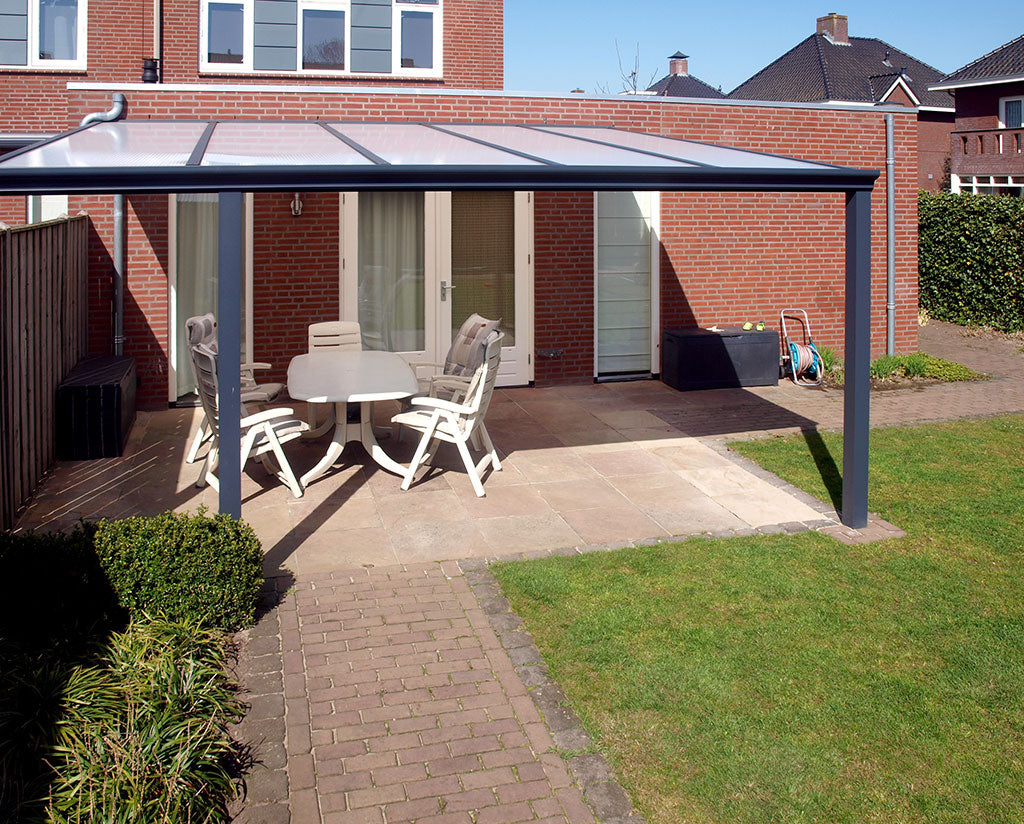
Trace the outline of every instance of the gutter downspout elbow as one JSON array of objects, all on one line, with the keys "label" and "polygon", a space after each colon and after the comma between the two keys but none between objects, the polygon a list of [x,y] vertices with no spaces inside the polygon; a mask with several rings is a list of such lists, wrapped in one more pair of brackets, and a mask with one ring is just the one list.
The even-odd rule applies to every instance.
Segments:
[{"label": "gutter downspout elbow", "polygon": [[[123,354],[124,335],[123,330],[124,308],[125,240],[125,199],[123,194],[116,194],[114,198],[113,221],[113,275],[114,297],[114,332],[113,336],[114,354],[118,356]],[[113,93],[112,98],[112,107],[107,111],[88,114],[82,120],[79,126],[86,126],[92,123],[116,121],[124,115],[126,100],[124,93]]]},{"label": "gutter downspout elbow", "polygon": [[86,115],[80,122],[80,127],[84,126],[97,122],[110,122],[118,120],[123,116],[126,105],[126,98],[123,93],[117,92],[112,95],[112,106],[107,112],[94,112]]},{"label": "gutter downspout elbow", "polygon": [[887,298],[886,302],[887,332],[886,351],[890,356],[895,353],[895,216],[895,193],[894,116],[890,113],[885,113],[886,164],[886,225],[887,247]]}]

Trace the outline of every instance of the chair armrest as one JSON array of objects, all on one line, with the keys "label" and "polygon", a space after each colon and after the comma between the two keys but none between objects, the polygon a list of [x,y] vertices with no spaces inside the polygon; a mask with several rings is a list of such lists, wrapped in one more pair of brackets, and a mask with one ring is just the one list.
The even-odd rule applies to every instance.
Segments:
[{"label": "chair armrest", "polygon": [[280,407],[266,410],[244,417],[240,422],[241,427],[247,427],[266,422],[274,419],[292,417],[295,412],[290,408]]},{"label": "chair armrest", "polygon": [[422,397],[414,397],[411,401],[410,405],[437,409],[457,414],[469,414],[473,412],[470,407],[460,404],[456,404],[446,400],[430,397],[420,396]]},{"label": "chair armrest", "polygon": [[247,363],[243,363],[240,365],[242,370],[265,369],[270,369],[272,364],[261,362],[249,362]]}]

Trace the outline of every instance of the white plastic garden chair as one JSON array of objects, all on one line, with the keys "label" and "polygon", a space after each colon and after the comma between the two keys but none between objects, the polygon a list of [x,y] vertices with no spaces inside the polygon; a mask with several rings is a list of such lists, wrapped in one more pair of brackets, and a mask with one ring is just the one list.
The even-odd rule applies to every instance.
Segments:
[{"label": "white plastic garden chair", "polygon": [[[493,333],[486,345],[482,362],[470,379],[462,403],[436,397],[424,396],[413,398],[410,409],[393,417],[392,422],[401,427],[408,427],[422,434],[401,486],[402,490],[408,490],[419,467],[430,460],[429,448],[434,441],[452,443],[457,447],[477,496],[482,498],[485,494],[481,480],[482,473],[490,464],[496,472],[501,470],[500,460],[484,424],[484,419],[496,379],[500,361],[503,333]],[[469,450],[469,443],[476,435],[485,453],[480,462],[474,462]]]},{"label": "white plastic garden chair", "polygon": [[[268,472],[286,484],[296,498],[301,497],[303,490],[283,450],[282,445],[301,436],[308,428],[308,424],[293,417],[293,410],[286,408],[274,408],[250,414],[243,403],[241,425],[241,464],[243,468],[249,456],[258,458]],[[220,448],[219,439],[219,414],[217,362],[217,352],[209,345],[200,343],[189,348],[197,380],[197,387],[211,432],[211,443],[204,466],[195,486],[202,487],[208,483],[219,492],[219,483],[215,473]],[[275,468],[272,458],[277,460]]]},{"label": "white plastic garden chair", "polygon": [[[491,335],[498,331],[501,320],[490,320],[474,313],[468,317],[454,337],[444,362],[413,362],[409,364],[416,373],[422,394],[458,401],[463,395],[472,377],[482,361],[484,349]],[[431,370],[431,374],[421,377],[420,369]],[[458,393],[460,397],[452,397],[453,392]]]},{"label": "white plastic garden chair", "polygon": [[[241,363],[241,399],[243,403],[260,404],[273,402],[283,389],[285,384],[273,382],[260,384],[255,381],[255,370],[270,369],[271,364],[258,362]],[[212,312],[188,318],[185,323],[189,347],[199,344],[204,344],[210,347],[212,351],[217,352],[216,320]],[[195,463],[202,444],[210,440],[213,435],[205,415],[191,443],[186,459],[186,463]],[[198,396],[198,382],[193,371]]]},{"label": "white plastic garden chair", "polygon": [[[361,326],[355,321],[328,321],[312,324],[308,328],[308,352],[328,350],[362,350]],[[317,438],[329,431],[335,424],[335,403],[307,403],[310,430],[305,437]],[[321,423],[316,423],[322,410],[325,420]]]}]

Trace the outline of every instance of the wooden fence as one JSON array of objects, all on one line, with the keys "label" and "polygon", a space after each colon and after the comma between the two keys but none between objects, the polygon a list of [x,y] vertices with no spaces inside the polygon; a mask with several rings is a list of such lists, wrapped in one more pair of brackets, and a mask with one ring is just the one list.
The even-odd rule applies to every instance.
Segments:
[{"label": "wooden fence", "polygon": [[87,352],[87,263],[88,217],[79,216],[23,227],[0,230],[0,419],[0,529],[11,529],[16,515],[55,460],[55,426],[54,403],[56,386]]}]

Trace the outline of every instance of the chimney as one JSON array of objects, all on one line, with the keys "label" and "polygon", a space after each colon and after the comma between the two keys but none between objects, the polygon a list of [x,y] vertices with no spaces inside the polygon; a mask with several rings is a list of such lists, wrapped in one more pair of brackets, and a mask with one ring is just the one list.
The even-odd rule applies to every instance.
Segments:
[{"label": "chimney", "polygon": [[850,45],[848,33],[848,17],[832,12],[824,16],[817,19],[817,33],[824,35],[833,43],[839,45]]},{"label": "chimney", "polygon": [[688,75],[688,56],[680,52],[677,52],[669,57],[669,75],[685,76]]}]

